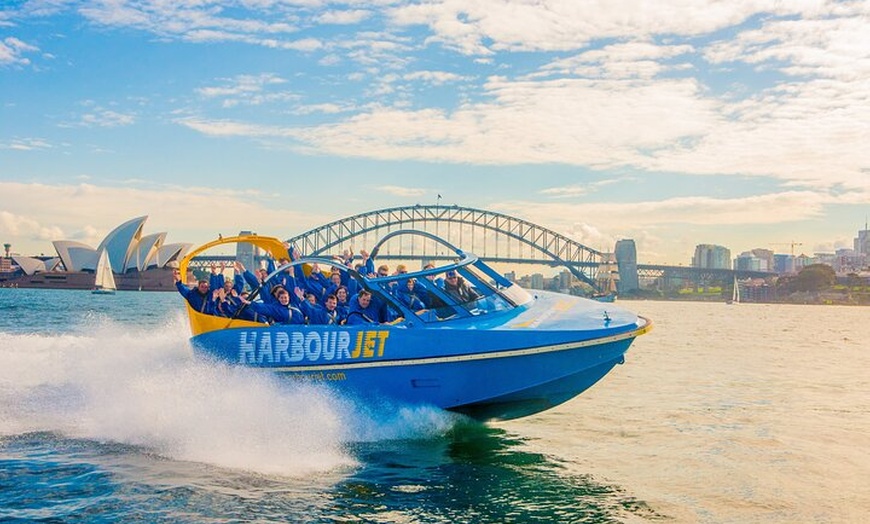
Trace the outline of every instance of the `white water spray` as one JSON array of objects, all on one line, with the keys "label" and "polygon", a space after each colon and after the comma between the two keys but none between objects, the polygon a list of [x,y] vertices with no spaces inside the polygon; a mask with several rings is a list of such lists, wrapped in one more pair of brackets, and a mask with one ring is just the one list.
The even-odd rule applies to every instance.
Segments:
[{"label": "white water spray", "polygon": [[188,460],[263,473],[296,476],[351,467],[356,463],[345,447],[350,442],[431,437],[450,429],[456,417],[434,409],[400,407],[381,412],[376,408],[361,410],[355,402],[313,385],[284,383],[276,376],[254,370],[209,362],[193,356],[187,341],[186,327],[180,319],[158,330],[134,330],[100,318],[89,335],[16,335],[0,333],[0,437],[47,430],[70,437],[135,445],[175,460]]}]

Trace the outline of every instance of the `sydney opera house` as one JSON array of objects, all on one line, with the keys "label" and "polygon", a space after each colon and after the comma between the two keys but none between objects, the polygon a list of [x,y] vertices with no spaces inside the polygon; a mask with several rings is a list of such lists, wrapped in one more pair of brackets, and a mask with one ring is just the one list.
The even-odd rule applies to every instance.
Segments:
[{"label": "sydney opera house", "polygon": [[95,270],[102,251],[106,250],[118,290],[175,290],[172,266],[189,251],[192,245],[188,243],[164,243],[166,232],[143,236],[142,231],[148,216],[142,216],[128,221],[118,226],[105,237],[96,249],[83,243],[69,240],[52,241],[57,255],[50,259],[7,255],[8,270],[0,273],[0,286],[11,287],[89,289],[94,287]]}]

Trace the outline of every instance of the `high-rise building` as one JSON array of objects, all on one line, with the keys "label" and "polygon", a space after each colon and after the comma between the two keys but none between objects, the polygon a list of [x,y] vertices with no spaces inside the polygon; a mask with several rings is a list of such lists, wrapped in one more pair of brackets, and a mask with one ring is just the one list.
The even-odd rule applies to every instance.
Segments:
[{"label": "high-rise building", "polygon": [[774,263],[773,270],[779,274],[790,274],[796,272],[795,259],[794,255],[784,254],[774,254]]},{"label": "high-rise building", "polygon": [[635,243],[633,239],[624,239],[616,242],[614,252],[616,258],[619,274],[619,280],[617,284],[617,289],[618,293],[623,293],[634,290],[639,289],[639,282],[637,264],[637,255]]},{"label": "high-rise building", "polygon": [[692,267],[699,268],[724,269],[731,269],[731,255],[730,250],[722,246],[709,244],[700,244],[696,246],[694,255],[692,261]]},{"label": "high-rise building", "polygon": [[767,270],[767,268],[761,266],[766,266],[766,261],[756,256],[751,252],[743,252],[734,260],[734,269],[740,271],[760,271]]},{"label": "high-rise building", "polygon": [[761,248],[758,248],[751,250],[752,255],[756,257],[763,262],[760,263],[761,271],[772,271],[774,267],[774,253],[772,250]]},{"label": "high-rise building", "polygon": [[866,256],[870,256],[870,232],[866,223],[865,224],[865,229],[858,231],[858,236],[854,240],[854,251],[859,254],[862,254]]},{"label": "high-rise building", "polygon": [[[240,262],[248,269],[252,271],[256,270],[255,262],[256,248],[253,244],[238,242],[237,247],[236,260]],[[255,234],[251,231],[240,231],[238,236],[246,236]]]},{"label": "high-rise building", "polygon": [[559,273],[558,278],[558,290],[562,291],[570,289],[573,278],[573,276],[570,271],[564,270]]}]

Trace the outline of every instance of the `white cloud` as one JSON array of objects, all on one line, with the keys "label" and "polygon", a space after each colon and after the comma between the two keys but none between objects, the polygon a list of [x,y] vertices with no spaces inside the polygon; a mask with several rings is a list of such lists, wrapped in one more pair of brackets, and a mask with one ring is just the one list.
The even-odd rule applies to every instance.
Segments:
[{"label": "white cloud", "polygon": [[[254,1],[248,5],[251,18],[245,19],[227,15],[223,4],[211,1],[165,2],[158,0],[129,1],[119,0],[108,2],[93,3],[79,9],[79,13],[92,22],[109,26],[132,27],[152,32],[161,36],[188,39],[192,41],[245,41],[262,45],[268,41],[268,35],[292,33],[296,31],[296,18],[293,14],[292,7],[273,2],[268,5],[257,5]],[[277,21],[264,20],[273,16]]]},{"label": "white cloud", "polygon": [[[863,198],[865,202],[870,202],[870,192],[860,195],[834,195],[810,191],[788,191],[740,198],[682,197],[652,201],[630,202],[559,203],[530,200],[518,200],[493,203],[490,208],[510,215],[517,216],[560,232],[589,247],[605,251],[612,250],[615,241],[621,238],[634,238],[644,263],[676,263],[690,258],[695,245],[699,243],[719,243],[735,251],[747,250],[782,240],[769,234],[773,226],[784,224],[798,224],[820,219],[828,208],[851,204]],[[588,222],[578,222],[576,217],[582,217]]]},{"label": "white cloud", "polygon": [[416,71],[414,72],[405,74],[402,78],[409,81],[421,81],[429,83],[433,85],[438,85],[465,80],[469,78],[465,76],[443,71]]},{"label": "white cloud", "polygon": [[355,108],[351,106],[344,106],[332,103],[324,103],[322,104],[314,104],[296,107],[293,111],[294,114],[304,115],[311,114],[334,114],[351,111]]},{"label": "white cloud", "polygon": [[396,186],[386,185],[388,186],[380,186],[376,189],[382,192],[401,197],[416,197],[421,196],[427,193],[427,189]]},{"label": "white cloud", "polygon": [[[49,240],[74,239],[95,245],[114,227],[134,216],[149,215],[148,231],[167,231],[171,242],[203,242],[216,238],[218,234],[234,234],[245,227],[263,234],[286,238],[331,220],[334,216],[294,210],[272,196],[251,190],[237,191],[205,187],[160,185],[115,187],[90,184],[49,184],[6,182],[0,181],[0,194],[4,195],[4,210],[0,212],[0,236],[18,246],[17,251],[24,253],[52,252]],[[63,202],[63,205],[46,206],[44,202]]]},{"label": "white cloud", "polygon": [[569,75],[588,78],[599,78],[622,79],[639,78],[650,79],[669,70],[686,68],[684,64],[672,65],[664,64],[664,60],[688,54],[694,51],[693,45],[657,45],[650,42],[632,41],[623,43],[609,45],[598,49],[587,51],[575,56],[557,60],[542,67],[540,72],[529,76],[534,77],[554,74]]},{"label": "white cloud", "polygon": [[589,193],[589,187],[587,186],[574,185],[574,186],[557,187],[544,189],[538,192],[541,194],[557,198],[561,198],[581,196]]},{"label": "white cloud", "polygon": [[[5,238],[14,237],[23,237],[35,240],[44,241],[51,240],[63,235],[63,231],[58,225],[46,224],[28,216],[16,214],[5,210],[0,212],[0,236]],[[20,252],[20,250],[16,250],[16,246],[14,242],[9,242],[13,244],[13,250]]]},{"label": "white cloud", "polygon": [[651,35],[702,35],[739,24],[756,15],[773,13],[781,15],[797,14],[803,9],[814,9],[809,3],[785,3],[772,0],[736,0],[728,3],[711,0],[676,0],[653,2],[641,2],[598,0],[531,0],[508,2],[500,0],[483,0],[475,2],[460,0],[444,0],[400,5],[387,11],[394,23],[401,26],[424,24],[434,33],[430,40],[463,53],[484,55],[503,50],[532,51],[565,51],[581,49],[593,40],[615,38],[645,38]]},{"label": "white cloud", "polygon": [[28,151],[49,149],[53,147],[48,141],[40,138],[17,138],[5,143],[0,142],[0,150],[9,150]]},{"label": "white cloud", "polygon": [[223,107],[233,107],[239,105],[259,105],[269,103],[297,100],[300,96],[289,91],[269,91],[276,86],[281,86],[288,83],[287,80],[273,73],[263,73],[258,75],[237,75],[236,77],[219,79],[221,85],[215,86],[203,87],[196,90],[199,95],[207,99],[221,99]]},{"label": "white cloud", "polygon": [[372,12],[367,10],[359,9],[342,11],[338,10],[332,11],[328,11],[317,16],[316,19],[317,23],[327,24],[346,25],[359,23],[372,16]]},{"label": "white cloud", "polygon": [[[257,136],[282,137],[303,151],[395,161],[406,160],[483,164],[555,163],[584,166],[600,170],[618,167],[652,173],[728,174],[775,178],[802,187],[866,189],[870,159],[865,122],[870,121],[870,54],[870,31],[863,31],[867,15],[848,13],[830,14],[828,6],[801,4],[792,8],[825,15],[824,19],[769,19],[761,28],[739,32],[731,43],[658,45],[648,38],[621,42],[549,62],[536,71],[518,77],[493,76],[480,86],[477,101],[466,100],[452,109],[433,109],[414,103],[400,80],[459,80],[433,71],[382,75],[380,82],[370,86],[369,97],[396,97],[395,104],[359,105],[360,113],[315,127],[250,126],[225,122],[219,126],[226,131],[230,126]],[[745,94],[715,88],[693,70],[706,59],[719,64],[775,68],[793,77],[771,81]],[[754,14],[785,9],[769,3],[736,3],[732,6],[705,6],[718,12],[715,27]],[[375,33],[355,58],[364,63],[371,56],[374,70],[385,66],[369,54],[382,36]],[[412,7],[410,11],[457,8],[458,4],[445,2]],[[681,25],[686,21],[671,21],[674,30],[696,35],[697,28]],[[685,6],[688,19],[702,14],[693,7]],[[568,9],[566,4],[555,2],[554,10]],[[466,11],[461,20],[476,20]]]},{"label": "white cloud", "polygon": [[0,66],[13,64],[22,65],[26,65],[30,64],[30,60],[22,55],[26,53],[39,51],[37,47],[28,44],[14,37],[7,37],[0,41]]}]

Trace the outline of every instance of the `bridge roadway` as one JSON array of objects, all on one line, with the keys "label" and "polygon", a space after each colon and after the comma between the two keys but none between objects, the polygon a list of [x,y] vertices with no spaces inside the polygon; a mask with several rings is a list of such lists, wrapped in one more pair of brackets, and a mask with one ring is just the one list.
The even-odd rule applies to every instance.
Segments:
[{"label": "bridge roadway", "polygon": [[[514,217],[499,213],[454,205],[418,205],[371,211],[337,220],[290,238],[288,242],[305,254],[327,256],[357,245],[368,245],[369,233],[378,238],[401,229],[417,229],[427,231],[477,255],[488,263],[535,265],[567,268],[575,277],[597,289],[602,284],[601,273],[614,263],[614,255],[588,247],[548,228]],[[633,260],[617,260],[621,281],[632,281],[630,272],[636,267],[637,276],[643,279],[663,279],[669,282],[679,281],[701,286],[717,283],[730,283],[734,278],[767,277],[774,273],[659,265],[635,264]],[[386,248],[377,257],[381,260],[450,260],[452,255],[437,255],[433,247],[431,255],[405,256],[400,245],[397,254]],[[193,267],[207,267],[212,263],[231,262],[237,258],[229,255],[197,256],[192,263]]]}]

